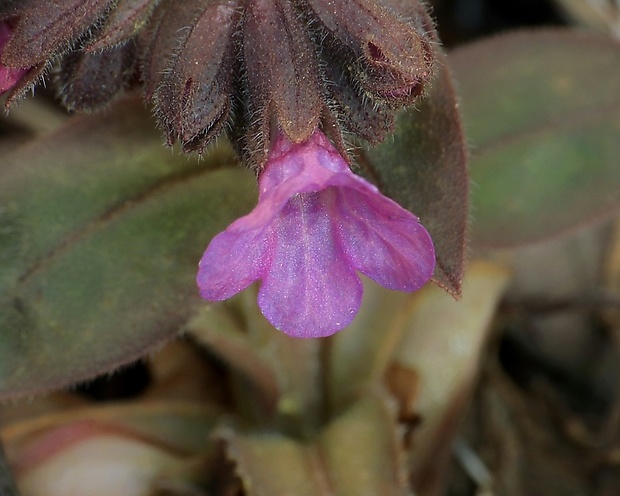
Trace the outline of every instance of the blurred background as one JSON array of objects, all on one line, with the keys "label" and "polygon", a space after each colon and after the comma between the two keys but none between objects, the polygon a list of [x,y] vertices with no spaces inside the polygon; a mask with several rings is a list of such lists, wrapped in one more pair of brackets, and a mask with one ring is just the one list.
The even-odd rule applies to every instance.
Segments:
[{"label": "blurred background", "polygon": [[[323,344],[292,342],[264,324],[249,295],[201,313],[182,326],[182,337],[124,368],[62,392],[1,405],[0,430],[11,470],[0,464],[0,496],[16,496],[15,478],[24,496],[252,496],[301,496],[317,494],[298,481],[320,480],[341,496],[386,496],[412,493],[422,496],[620,496],[620,221],[618,216],[620,153],[619,59],[620,3],[609,0],[436,0],[430,3],[461,97],[465,134],[470,145],[473,205],[470,256],[461,303],[432,286],[409,298],[368,287],[364,308],[352,328]],[[0,150],[8,156],[29,140],[43,139],[71,119],[44,88],[0,123]],[[599,37],[591,45],[573,32],[567,37],[537,38],[527,47],[530,32],[510,38],[498,49],[485,44],[488,36],[551,26]],[[532,118],[522,128],[484,143],[482,133],[522,112]],[[564,91],[561,105],[547,113],[545,91],[550,87]],[[593,131],[590,117],[603,111],[610,118]],[[614,53],[588,66],[589,51]],[[320,467],[305,460],[309,452],[325,454]],[[63,481],[66,475],[81,474],[70,493]],[[535,189],[536,184],[558,185],[548,196]],[[153,153],[160,153],[161,137],[153,132]],[[530,196],[537,208],[517,210]],[[478,52],[463,47],[470,42],[482,42]],[[570,46],[587,48],[576,52],[574,69]],[[559,151],[571,148],[570,165]],[[484,54],[491,54],[494,61],[484,65]],[[517,139],[518,153],[507,146]],[[534,69],[526,76],[529,59]],[[524,228],[535,224],[535,234]]]}]

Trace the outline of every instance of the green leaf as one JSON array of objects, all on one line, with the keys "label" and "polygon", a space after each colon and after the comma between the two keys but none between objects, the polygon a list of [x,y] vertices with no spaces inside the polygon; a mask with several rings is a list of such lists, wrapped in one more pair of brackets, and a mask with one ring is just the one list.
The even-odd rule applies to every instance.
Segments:
[{"label": "green leaf", "polygon": [[594,221],[606,219],[620,208],[620,55],[620,44],[610,38],[575,31],[557,30],[523,31],[484,40],[452,51],[449,59],[460,88],[463,116],[472,150],[471,172],[473,187],[472,210],[474,214],[473,239],[478,246],[509,246],[548,239]]},{"label": "green leaf", "polygon": [[439,73],[424,99],[415,108],[399,115],[394,136],[378,146],[365,151],[360,159],[361,166],[384,193],[418,216],[433,238],[435,246],[437,264],[434,276],[436,282],[453,294],[459,295],[464,268],[467,234],[469,182],[467,168],[467,155],[456,96],[451,75],[446,65],[445,57],[439,54],[437,64]]},{"label": "green leaf", "polygon": [[149,349],[175,334],[199,300],[193,279],[200,255],[212,236],[234,219],[250,210],[254,199],[251,173],[239,169],[218,170],[233,163],[232,152],[219,148],[201,162],[172,154],[161,147],[160,138],[138,102],[124,100],[106,115],[73,118],[61,129],[5,156],[0,174],[0,312],[0,397],[16,396],[64,386],[108,370],[139,357]]}]

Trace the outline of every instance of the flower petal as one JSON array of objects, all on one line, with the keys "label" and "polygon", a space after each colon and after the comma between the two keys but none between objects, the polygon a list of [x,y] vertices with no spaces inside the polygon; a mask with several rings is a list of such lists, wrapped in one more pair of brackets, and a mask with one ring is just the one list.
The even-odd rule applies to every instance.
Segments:
[{"label": "flower petal", "polygon": [[258,302],[262,312],[276,328],[294,337],[310,338],[328,336],[347,326],[352,320],[359,308],[363,291],[360,279],[346,260],[334,232],[335,225],[330,206],[335,199],[336,190],[331,188],[317,193],[306,193],[292,198],[269,229],[274,250],[271,267],[266,274],[259,292]]},{"label": "flower petal", "polygon": [[259,181],[259,203],[250,214],[234,222],[228,229],[240,232],[264,226],[273,221],[292,196],[301,193],[309,193],[323,190],[329,186],[352,185],[353,187],[374,188],[360,178],[358,179],[365,184],[360,186],[355,175],[350,170],[346,162],[334,147],[321,132],[317,131],[308,141],[300,144],[291,143],[283,134],[279,136],[271,153],[268,164],[262,172]]},{"label": "flower petal", "polygon": [[349,167],[344,159],[333,145],[322,132],[317,130],[310,139],[302,143],[292,143],[284,134],[280,133],[269,156],[269,160],[260,177],[260,194],[280,187],[290,180],[295,180],[303,184],[310,183],[319,185],[317,189],[322,189],[325,182],[335,173],[350,173]]},{"label": "flower petal", "polygon": [[339,235],[348,260],[356,269],[386,288],[404,291],[416,291],[429,280],[433,272],[435,260],[433,243],[428,233],[415,216],[391,200],[371,191],[365,192],[361,189],[341,188],[339,191],[336,214],[340,220],[341,229]]},{"label": "flower petal", "polygon": [[265,255],[270,251],[265,235],[266,229],[257,229],[239,233],[231,230],[230,228],[219,234],[211,241],[200,262],[197,278],[197,282],[202,298],[212,301],[219,301],[227,299],[246,288],[253,282],[261,278],[269,261]]}]

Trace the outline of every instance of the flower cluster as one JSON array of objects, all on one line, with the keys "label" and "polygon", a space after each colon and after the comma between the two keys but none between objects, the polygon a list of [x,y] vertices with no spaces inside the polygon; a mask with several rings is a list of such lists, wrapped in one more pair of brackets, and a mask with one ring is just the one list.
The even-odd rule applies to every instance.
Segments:
[{"label": "flower cluster", "polygon": [[179,141],[186,151],[203,151],[210,141],[225,129],[248,162],[260,167],[268,156],[274,126],[296,144],[309,139],[320,124],[344,154],[340,136],[341,129],[372,142],[380,142],[393,126],[393,109],[412,103],[432,76],[435,36],[432,22],[419,0],[80,0],[33,0],[7,1],[0,1],[0,65],[5,81],[1,91],[11,90],[8,102],[20,97],[54,65],[55,84],[62,101],[71,110],[97,110],[129,86],[142,83],[146,100],[151,103],[170,144]]},{"label": "flower cluster", "polygon": [[0,92],[8,92],[8,105],[54,68],[54,81],[61,100],[69,110],[90,111],[103,107],[126,88],[140,85],[171,145],[179,141],[184,151],[201,151],[224,130],[244,161],[259,174],[260,198],[256,210],[236,222],[214,239],[202,259],[197,280],[203,297],[210,300],[225,299],[260,279],[259,301],[262,311],[276,327],[292,335],[305,337],[326,336],[348,325],[360,306],[362,289],[357,270],[389,288],[412,291],[424,284],[433,273],[434,253],[430,237],[413,214],[407,212],[349,169],[345,135],[351,135],[373,144],[381,142],[393,128],[395,110],[413,103],[432,79],[436,45],[434,27],[421,0],[53,0],[0,0]]}]

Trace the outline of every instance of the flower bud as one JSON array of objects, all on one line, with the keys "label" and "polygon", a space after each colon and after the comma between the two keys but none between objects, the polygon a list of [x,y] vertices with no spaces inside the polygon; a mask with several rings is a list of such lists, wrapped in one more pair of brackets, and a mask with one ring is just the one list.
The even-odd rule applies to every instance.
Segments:
[{"label": "flower bud", "polygon": [[271,125],[280,130],[292,141],[297,143],[308,139],[313,133],[319,122],[322,105],[319,87],[319,77],[318,62],[312,43],[291,3],[285,0],[250,0],[244,26],[244,57],[247,74],[251,116],[254,123],[252,135],[258,134],[262,139],[262,149],[256,149],[255,153],[266,157],[270,147]]},{"label": "flower bud", "polygon": [[61,69],[57,74],[57,79],[63,104],[70,111],[92,111],[103,107],[107,104],[129,84],[135,72],[135,47],[134,43],[130,43],[97,53],[79,52],[71,52],[62,61]]},{"label": "flower bud", "polygon": [[[154,92],[153,98],[158,110],[158,115],[170,143],[180,140],[185,151],[203,151],[210,139],[220,133],[227,121],[232,105],[231,98],[233,79],[236,69],[235,36],[239,28],[240,17],[238,1],[232,0],[217,0],[213,2],[204,2],[199,15],[193,17],[189,28],[182,31],[173,54]],[[168,25],[174,25],[178,22],[164,20],[160,31],[169,30]],[[151,80],[160,76],[150,74]]]},{"label": "flower bud", "polygon": [[396,13],[387,6],[373,0],[353,0],[345,2],[335,2],[331,0],[306,0],[319,21],[320,29],[335,47],[336,52],[348,62],[343,65],[349,69],[352,77],[360,86],[365,95],[384,104],[399,106],[409,104],[423,91],[423,86],[431,80],[434,57],[429,33],[417,29],[416,25]]},{"label": "flower bud", "polygon": [[44,63],[49,63],[54,57],[75,47],[79,41],[93,30],[94,24],[106,14],[114,2],[110,0],[86,0],[79,2],[72,0],[41,1],[37,0],[22,0],[13,6],[7,7],[0,12],[0,18],[8,12],[18,16],[14,35],[6,47],[4,55],[4,63],[12,67],[32,67]]},{"label": "flower bud", "polygon": [[156,6],[159,4],[160,0],[119,0],[114,10],[112,11],[99,32],[95,34],[94,38],[85,49],[89,52],[95,52],[116,46],[125,43],[135,37],[147,24]]}]

